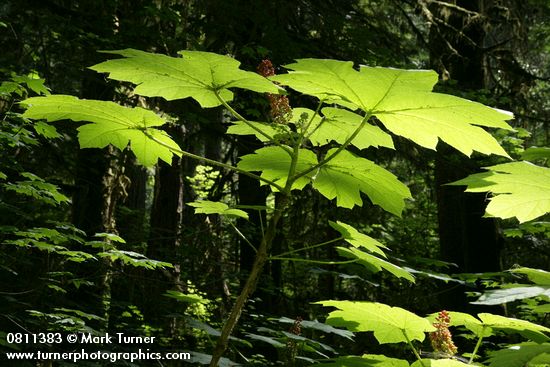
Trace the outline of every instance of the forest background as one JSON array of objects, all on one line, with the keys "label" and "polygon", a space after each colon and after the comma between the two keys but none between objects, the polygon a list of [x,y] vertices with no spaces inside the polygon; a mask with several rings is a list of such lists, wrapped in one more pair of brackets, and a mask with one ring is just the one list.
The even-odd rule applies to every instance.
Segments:
[{"label": "forest background", "polygon": [[[286,72],[282,66],[300,58],[329,58],[373,66],[436,70],[441,78],[436,90],[513,112],[515,133],[494,129],[492,133],[512,157],[547,164],[549,105],[550,4],[545,0],[407,1],[125,1],[4,1],[0,6],[0,77],[0,148],[0,235],[1,241],[0,280],[2,349],[12,350],[14,346],[4,341],[8,333],[36,331],[124,332],[128,334],[158,336],[158,349],[194,351],[191,363],[207,363],[221,327],[252,268],[255,254],[253,244],[261,241],[261,229],[267,219],[262,207],[273,205],[278,198],[256,180],[184,157],[144,169],[129,150],[79,148],[73,121],[49,124],[27,120],[18,102],[33,95],[66,94],[148,108],[170,117],[166,130],[178,144],[191,153],[231,164],[262,146],[255,137],[225,134],[230,117],[226,107],[202,109],[195,101],[140,97],[127,84],[112,80],[87,68],[111,57],[98,51],[131,48],[174,56],[181,50],[207,51],[235,57],[245,70],[256,71],[263,60],[270,59],[277,74]],[[442,186],[507,160],[475,153],[469,159],[441,141],[435,152],[393,135],[395,150],[367,148],[359,153],[393,172],[413,193],[400,217],[386,212],[364,197],[365,205],[351,209],[339,208],[309,187],[296,194],[280,221],[270,254],[279,258],[267,262],[255,292],[247,303],[223,363],[251,365],[306,365],[337,355],[383,354],[404,358],[410,355],[393,345],[378,345],[371,335],[357,334],[351,343],[350,335],[322,324],[328,311],[312,302],[331,299],[374,301],[402,307],[424,316],[444,309],[474,313],[487,312],[526,319],[547,326],[548,286],[539,294],[507,294],[503,300],[484,293],[518,281],[516,274],[504,270],[520,267],[550,269],[549,226],[544,216],[520,225],[516,219],[483,218],[489,197],[486,193],[464,193],[464,186]],[[391,249],[391,261],[415,276],[415,284],[391,274],[344,260],[334,246],[310,246],[330,241],[338,233],[328,221],[348,223]],[[239,92],[233,104],[248,118],[266,122],[271,119],[268,96]],[[195,213],[192,203],[199,200],[220,201],[248,211],[249,219]],[[306,96],[289,93],[290,106],[316,106]],[[458,339],[459,348],[468,349],[475,341]],[[43,361],[38,365],[51,366],[62,362]]]}]

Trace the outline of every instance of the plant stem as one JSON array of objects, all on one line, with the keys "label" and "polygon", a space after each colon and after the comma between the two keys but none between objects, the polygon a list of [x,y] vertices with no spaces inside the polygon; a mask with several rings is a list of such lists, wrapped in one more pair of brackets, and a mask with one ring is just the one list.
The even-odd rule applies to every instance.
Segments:
[{"label": "plant stem", "polygon": [[305,170],[300,172],[293,177],[292,178],[292,182],[307,174],[321,167],[337,156],[339,154],[350,144],[363,128],[366,124],[368,120],[372,115],[368,113],[363,119],[360,124],[356,129],[341,146],[336,149],[336,151],[315,165]]},{"label": "plant stem", "polygon": [[335,265],[354,263],[358,261],[358,259],[355,259],[343,261],[329,261],[313,260],[297,258],[292,258],[273,256],[275,257],[270,257],[267,259],[271,260],[288,261],[305,262],[318,264]]},{"label": "plant stem", "polygon": [[342,236],[335,239],[330,240],[317,244],[290,251],[279,254],[274,256],[275,257],[281,257],[295,253],[305,251],[323,246],[336,242],[337,242],[343,239],[343,237]]},{"label": "plant stem", "polygon": [[314,130],[308,134],[307,133],[316,115],[319,115],[321,108],[324,103],[325,99],[323,99],[325,98],[321,99],[313,115],[309,120],[306,126],[303,128],[301,136],[301,141],[310,137],[313,132],[317,130],[317,129],[325,119],[323,117],[322,120],[319,124],[320,125],[316,126]]},{"label": "plant stem", "polygon": [[290,155],[292,155],[292,150],[289,148],[274,140],[272,136],[269,135],[257,127],[241,115],[236,111],[221,97],[217,91],[214,91],[215,95],[220,102],[234,117],[243,122],[253,129],[266,138],[272,143],[276,145],[284,150]]},{"label": "plant stem", "polygon": [[239,319],[246,302],[256,287],[259,277],[264,265],[268,258],[268,251],[271,246],[277,230],[277,225],[288,203],[288,197],[286,193],[282,191],[281,199],[276,204],[275,210],[268,224],[265,235],[262,240],[258,249],[252,268],[245,284],[235,303],[232,308],[229,316],[222,328],[220,336],[213,352],[209,367],[217,367],[220,360],[227,346],[229,338],[233,330]]},{"label": "plant stem", "polygon": [[229,222],[232,227],[241,238],[252,248],[255,253],[257,253],[257,249],[256,248],[246,237],[233,223]]},{"label": "plant stem", "polygon": [[481,335],[478,340],[473,351],[468,363],[468,364],[472,364],[477,353],[482,343],[483,337],[483,335]]},{"label": "plant stem", "polygon": [[243,174],[255,179],[266,183],[276,188],[280,191],[284,190],[284,188],[275,182],[254,174],[247,171],[234,166],[210,159],[196,155],[192,153],[175,148],[157,139],[152,135],[146,130],[141,130],[148,138],[163,146],[167,148],[171,151],[209,164],[214,166],[218,166]]},{"label": "plant stem", "polygon": [[[288,178],[285,187],[280,192],[280,200],[276,200],[274,212],[268,223],[268,226],[257,251],[251,271],[241,292],[237,298],[232,308],[228,318],[222,328],[220,336],[212,354],[212,358],[208,367],[217,367],[220,360],[227,347],[229,338],[239,319],[246,302],[255,289],[264,265],[268,259],[268,254],[274,239],[276,235],[278,223],[287,207],[290,199],[291,191],[294,181],[293,177],[296,169],[300,145],[298,141],[290,153],[291,161],[289,169]],[[218,96],[220,100],[225,106],[227,104]]]},{"label": "plant stem", "polygon": [[402,330],[402,334],[403,334],[409,346],[413,352],[415,356],[422,366],[422,367],[426,367],[424,363],[421,358],[421,357],[404,330]]}]

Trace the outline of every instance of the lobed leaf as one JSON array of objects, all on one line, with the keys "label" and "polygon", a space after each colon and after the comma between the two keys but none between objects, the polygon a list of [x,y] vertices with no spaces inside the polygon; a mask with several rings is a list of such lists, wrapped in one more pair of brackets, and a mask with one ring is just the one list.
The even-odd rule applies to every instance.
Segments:
[{"label": "lobed leaf", "polygon": [[[313,145],[320,146],[325,145],[333,141],[342,144],[348,139],[361,123],[364,117],[360,115],[344,109],[328,107],[322,109],[322,116],[317,115],[312,119],[315,112],[309,109],[303,108],[297,108],[293,109],[293,117],[291,121],[296,124],[304,114],[308,116],[306,122],[312,121],[307,130],[309,138]],[[360,149],[364,149],[371,146],[378,147],[386,147],[394,150],[392,137],[377,126],[366,124],[352,141],[350,144]]]},{"label": "lobed leaf", "polygon": [[334,359],[328,363],[320,363],[315,365],[323,367],[409,367],[409,363],[405,360],[387,357],[383,355],[366,354],[360,357],[358,356],[345,356]]},{"label": "lobed leaf", "polygon": [[[521,367],[535,365],[534,360],[538,358],[538,363],[550,365],[550,343],[538,344],[529,342],[511,346],[508,347],[508,348],[496,351],[490,352],[490,356],[488,359],[489,367]],[[540,360],[539,358],[544,358],[544,360]]]},{"label": "lobed leaf", "polygon": [[[291,156],[283,149],[276,146],[270,146],[258,149],[252,154],[243,156],[237,166],[242,169],[249,171],[262,171],[261,177],[275,182],[284,188],[287,181],[291,163]],[[303,171],[317,164],[317,158],[312,151],[304,149],[299,149],[299,158],[296,167],[297,171]],[[310,174],[300,178],[293,183],[292,189],[296,189],[301,190],[311,181]]]},{"label": "lobed leaf", "polygon": [[539,269],[535,269],[524,267],[512,269],[509,271],[513,273],[523,274],[527,275],[528,279],[532,282],[538,285],[550,286],[550,272]]},{"label": "lobed leaf", "polygon": [[196,208],[195,211],[196,214],[200,213],[205,214],[216,214],[224,216],[235,217],[240,217],[248,220],[249,218],[247,213],[243,210],[230,208],[227,204],[220,202],[216,202],[205,200],[193,202],[186,204]]},{"label": "lobed leaf", "polygon": [[352,248],[336,247],[338,253],[342,256],[353,259],[357,259],[359,264],[363,265],[371,271],[376,273],[384,269],[397,277],[406,279],[414,283],[416,278],[407,270],[378,257],[365,252],[357,248]]},{"label": "lobed leaf", "polygon": [[109,78],[137,84],[134,93],[151,97],[158,96],[170,100],[181,99],[190,97],[194,99],[203,107],[215,107],[222,104],[217,97],[217,92],[224,101],[232,101],[233,93],[228,89],[237,88],[251,90],[256,92],[279,93],[281,89],[265,78],[256,73],[239,69],[240,62],[230,57],[202,51],[180,51],[179,54],[184,57],[173,57],[131,49],[112,51],[105,51],[105,53],[123,56],[123,58],[105,61],[90,68],[95,71],[109,73]]},{"label": "lobed leaf", "polygon": [[271,79],[298,91],[322,99],[326,99],[352,109],[359,108],[365,112],[376,117],[393,133],[409,139],[426,148],[435,149],[438,141],[442,140],[468,156],[474,151],[508,157],[508,155],[491,135],[477,126],[512,129],[505,121],[513,118],[512,114],[487,107],[481,104],[457,97],[431,92],[437,81],[437,75],[434,71],[416,70],[407,70],[361,66],[359,71],[353,68],[353,63],[333,60],[301,59],[295,63],[285,66],[290,70],[288,74],[273,76]]},{"label": "lobed leaf", "polygon": [[[450,326],[459,326],[464,325],[467,329],[471,331],[478,337],[486,337],[494,334],[494,330],[498,330],[512,334],[516,333],[536,342],[543,342],[550,341],[550,338],[544,333],[550,333],[550,328],[535,324],[528,321],[486,313],[479,313],[477,318],[471,315],[459,312],[449,312],[451,322]],[[437,314],[432,314],[427,318],[433,321]]]},{"label": "lobed leaf", "polygon": [[331,306],[339,309],[330,313],[326,321],[329,324],[335,326],[342,326],[353,332],[373,331],[375,337],[380,344],[405,342],[415,340],[423,341],[427,332],[435,331],[435,329],[429,321],[399,307],[392,307],[384,304],[372,302],[330,301],[315,302],[324,306]]},{"label": "lobed leaf", "polygon": [[[355,205],[362,206],[361,192],[365,193],[374,204],[378,205],[387,211],[399,216],[404,208],[404,199],[411,197],[410,192],[393,174],[365,158],[358,157],[349,152],[344,150],[328,163],[319,168],[317,172],[313,171],[301,177],[293,183],[292,189],[303,189],[308,183],[312,182],[313,187],[329,200],[336,199],[339,207],[351,208]],[[277,183],[281,186],[285,186],[290,168],[291,156],[283,149],[276,146],[270,146],[256,150],[255,153],[243,156],[238,164],[239,168],[251,171],[262,171],[261,176]],[[311,150],[300,149],[296,169],[297,173],[307,170],[317,164],[317,158]],[[336,149],[330,149],[326,155],[331,155]]]},{"label": "lobed leaf", "polygon": [[422,359],[422,362],[418,361],[414,362],[411,366],[412,367],[461,367],[470,366],[470,364],[465,363],[455,359]]},{"label": "lobed leaf", "polygon": [[[29,98],[20,103],[28,107],[22,117],[36,119],[45,119],[49,121],[68,120],[91,122],[78,128],[78,136],[81,148],[102,148],[110,144],[122,150],[129,145],[141,164],[148,166],[156,164],[159,158],[170,164],[175,153],[170,148],[179,150],[179,146],[164,132],[153,128],[164,125],[166,121],[151,111],[139,107],[133,108],[124,107],[110,101],[87,100],[65,95],[51,95],[53,96]],[[163,143],[155,142],[150,136]]]},{"label": "lobed leaf", "polygon": [[[361,206],[363,202],[360,195],[361,192],[365,193],[374,204],[395,215],[400,216],[405,205],[404,200],[411,197],[410,190],[391,173],[367,159],[359,157],[348,151],[344,150],[327,164],[321,167],[313,182],[313,187],[319,191],[322,195],[331,200],[336,198],[339,207],[351,208],[356,205]],[[330,156],[336,149],[331,149],[326,153]]]},{"label": "lobed leaf", "polygon": [[471,175],[461,180],[452,183],[449,185],[467,185],[466,192],[491,192],[493,195],[486,209],[486,216],[505,218],[516,217],[521,223],[532,220],[550,212],[550,168],[540,167],[524,161],[522,162],[514,162],[485,167],[490,171]]},{"label": "lobed leaf", "polygon": [[329,221],[330,226],[341,234],[345,241],[349,243],[355,247],[362,247],[370,251],[378,254],[384,257],[386,257],[385,253],[383,252],[382,248],[387,249],[387,247],[375,239],[371,237],[361,233],[351,225],[338,221],[337,222]]},{"label": "lobed leaf", "polygon": [[524,286],[523,287],[519,286],[519,287],[491,290],[486,291],[479,297],[477,301],[469,303],[484,305],[493,305],[502,304],[518,300],[536,297],[544,295],[550,297],[550,287]]},{"label": "lobed leaf", "polygon": [[[314,321],[308,320],[302,320],[300,324],[302,328],[311,329],[321,331],[325,333],[330,333],[338,335],[347,339],[352,340],[354,335],[352,332],[346,330],[338,329],[324,323],[319,322],[315,320]],[[285,317],[280,317],[277,321],[288,324],[293,324],[296,320]]]}]

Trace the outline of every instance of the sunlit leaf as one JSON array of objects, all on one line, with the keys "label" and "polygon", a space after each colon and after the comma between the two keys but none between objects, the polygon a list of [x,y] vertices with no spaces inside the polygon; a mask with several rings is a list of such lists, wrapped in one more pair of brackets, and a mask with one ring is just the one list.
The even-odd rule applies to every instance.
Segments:
[{"label": "sunlit leaf", "polygon": [[[279,147],[275,146],[269,146],[257,150],[252,154],[243,156],[238,164],[239,168],[249,171],[262,171],[261,177],[275,182],[281,186],[285,186],[287,181],[291,163],[291,157],[286,151]],[[313,152],[305,149],[300,149],[299,154],[299,158],[296,167],[297,171],[303,171],[317,164],[317,158]],[[295,181],[292,188],[300,190],[310,182],[310,177],[306,175]]]},{"label": "sunlit leaf", "polygon": [[524,267],[512,269],[511,268],[510,272],[518,274],[523,274],[527,275],[528,279],[532,282],[538,285],[550,286],[550,272],[539,269],[535,269]]},{"label": "sunlit leaf", "polygon": [[361,233],[352,226],[348,224],[338,221],[337,222],[329,221],[329,225],[336,230],[341,234],[345,241],[356,247],[362,247],[370,251],[378,254],[384,257],[386,257],[385,253],[383,252],[382,248],[387,249],[387,247],[378,241],[371,237]]},{"label": "sunlit leaf", "polygon": [[[391,173],[367,159],[356,156],[350,152],[345,150],[321,168],[314,178],[313,185],[322,195],[331,200],[336,198],[337,205],[346,208],[351,208],[356,205],[361,206],[363,202],[360,195],[361,192],[365,193],[374,204],[393,214],[400,216],[405,204],[404,200],[411,197],[410,190]],[[327,152],[328,156],[333,153],[333,148]]]},{"label": "sunlit leaf", "polygon": [[436,330],[429,321],[399,307],[392,307],[384,304],[372,302],[330,301],[315,302],[324,306],[331,306],[339,309],[330,313],[326,322],[331,325],[341,327],[346,327],[348,330],[356,332],[373,331],[375,337],[380,344],[407,342],[407,339],[423,341],[425,337],[425,333]]},{"label": "sunlit leaf", "polygon": [[179,301],[180,301],[191,304],[196,303],[206,303],[210,302],[208,300],[201,297],[200,295],[196,294],[185,294],[181,292],[173,290],[167,290],[164,296],[175,299]]},{"label": "sunlit leaf", "polygon": [[376,273],[384,269],[397,277],[406,279],[414,283],[415,279],[413,275],[405,269],[393,264],[386,260],[363,251],[358,248],[352,248],[336,247],[339,254],[345,257],[358,260],[357,262],[371,271]]},{"label": "sunlit leaf", "polygon": [[196,214],[200,213],[205,214],[216,214],[224,216],[233,217],[238,217],[248,219],[248,215],[244,210],[230,208],[227,204],[220,202],[216,202],[205,200],[193,202],[186,204],[196,208],[195,211]]},{"label": "sunlit leaf", "polygon": [[486,209],[486,215],[501,218],[508,218],[515,217],[521,222],[532,220],[550,212],[550,168],[540,167],[527,162],[513,162],[487,167],[488,172],[473,174],[450,185],[467,185],[466,192],[491,192],[493,195]]},{"label": "sunlit leaf", "polygon": [[479,297],[477,301],[471,302],[472,304],[489,305],[493,305],[502,304],[518,300],[545,295],[550,297],[550,287],[524,286],[522,287],[516,287],[503,289],[489,290],[484,292],[482,296]]},{"label": "sunlit leaf", "polygon": [[[346,330],[338,329],[324,323],[318,322],[319,321],[301,320],[300,324],[302,328],[317,330],[322,332],[335,334],[348,339],[353,340],[354,333]],[[283,323],[292,324],[296,321],[287,317],[283,317],[276,320]]]},{"label": "sunlit leaf", "polygon": [[324,367],[409,367],[409,363],[405,360],[387,357],[383,355],[366,354],[360,357],[358,356],[347,356],[341,357],[334,359],[330,362],[326,363],[321,363],[315,364],[315,366]]},{"label": "sunlit leaf", "polygon": [[213,53],[198,51],[180,51],[179,54],[184,57],[173,57],[131,49],[104,52],[108,53],[123,56],[123,58],[105,61],[90,68],[95,71],[109,73],[109,78],[117,80],[126,81],[137,84],[134,93],[146,96],[159,96],[169,100],[181,99],[190,97],[194,99],[203,107],[215,107],[221,104],[216,96],[216,92],[226,101],[230,101],[234,98],[230,88],[238,88],[261,92],[277,93],[281,90],[273,83],[256,73],[239,69],[240,62],[230,57]]},{"label": "sunlit leaf", "polygon": [[522,159],[529,161],[544,160],[549,160],[550,158],[550,147],[529,147],[523,152],[521,154]]},{"label": "sunlit leaf", "polygon": [[295,63],[285,66],[291,71],[287,74],[277,75],[271,79],[305,94],[311,95],[322,99],[330,99],[332,103],[339,103],[346,106],[353,106],[377,117],[393,133],[409,139],[424,147],[435,149],[439,138],[463,153],[470,156],[474,150],[486,154],[496,154],[508,157],[508,155],[491,135],[478,126],[512,129],[505,121],[514,117],[509,113],[493,109],[455,96],[433,93],[432,89],[438,79],[436,72],[421,70],[407,70],[361,66],[359,70],[354,70],[352,62],[314,59],[300,59]]},{"label": "sunlit leaf", "polygon": [[[322,115],[315,116],[308,127],[308,132],[309,140],[315,145],[325,145],[333,141],[343,144],[359,126],[363,120],[363,116],[357,114],[347,110],[336,108],[327,107],[322,109]],[[355,146],[360,149],[364,149],[371,146],[380,147],[394,148],[393,141],[391,136],[378,127],[367,123],[352,141],[351,145]],[[293,111],[293,117],[292,121],[295,123],[300,120],[302,115],[308,115],[305,124],[309,122],[314,114],[314,111],[303,108],[295,108]]]},{"label": "sunlit leaf", "polygon": [[546,363],[546,365],[550,365],[550,344],[546,343],[542,344],[530,343],[521,343],[523,344],[513,345],[501,350],[489,352],[489,367],[523,367],[536,365],[532,361],[538,357],[542,357],[546,360],[540,360],[536,363]]},{"label": "sunlit leaf", "polygon": [[[153,166],[160,158],[171,165],[174,152],[168,148],[179,149],[178,145],[164,132],[154,128],[164,125],[166,121],[151,111],[139,107],[133,108],[124,107],[112,102],[80,99],[72,96],[58,95],[54,95],[46,97],[32,97],[21,103],[28,107],[22,117],[37,119],[45,119],[49,121],[68,120],[91,122],[78,128],[78,135],[81,148],[102,148],[111,144],[122,150],[129,145],[139,161],[146,166]],[[159,143],[151,139],[151,136],[164,144]]]},{"label": "sunlit leaf", "polygon": [[411,366],[412,367],[461,367],[472,366],[468,364],[454,359],[422,359],[422,362],[418,361],[414,362]]}]

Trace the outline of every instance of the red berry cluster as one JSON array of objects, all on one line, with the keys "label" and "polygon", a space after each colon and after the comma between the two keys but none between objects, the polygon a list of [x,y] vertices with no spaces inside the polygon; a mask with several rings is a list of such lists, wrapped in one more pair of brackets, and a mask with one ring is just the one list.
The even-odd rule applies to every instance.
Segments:
[{"label": "red berry cluster", "polygon": [[457,354],[457,348],[452,340],[452,335],[448,328],[450,325],[450,316],[447,311],[443,310],[438,315],[433,325],[437,330],[433,332],[431,332],[429,336],[431,341],[432,346],[435,352],[438,352],[450,356]]},{"label": "red berry cluster", "polygon": [[289,332],[295,335],[300,335],[301,333],[301,323],[303,320],[299,315],[295,320],[293,325],[289,330]]},{"label": "red berry cluster", "polygon": [[[291,117],[291,113],[292,111],[287,96],[275,94],[267,93],[267,97],[269,101],[270,105],[270,113],[273,119],[277,123],[286,123]],[[270,60],[266,59],[258,65],[257,71],[261,76],[267,77],[275,75],[275,70]]]}]

